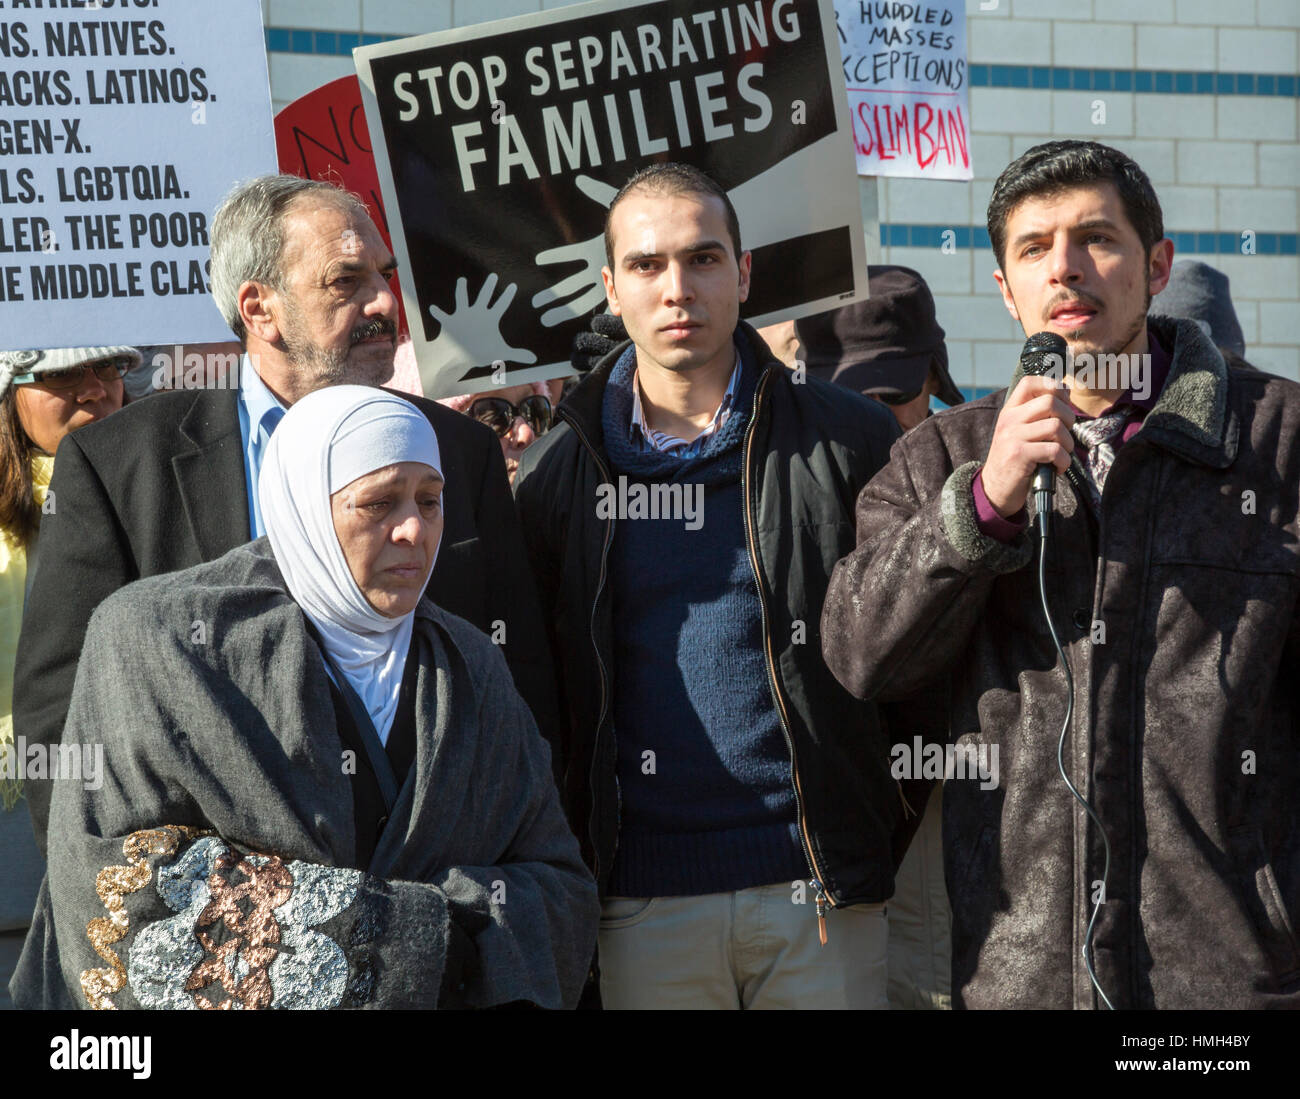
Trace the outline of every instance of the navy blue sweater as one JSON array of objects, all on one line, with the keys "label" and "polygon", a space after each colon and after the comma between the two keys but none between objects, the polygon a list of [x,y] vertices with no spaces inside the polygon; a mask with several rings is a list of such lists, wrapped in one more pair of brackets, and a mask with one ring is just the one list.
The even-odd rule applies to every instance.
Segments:
[{"label": "navy blue sweater", "polygon": [[799,841],[789,753],[773,701],[763,644],[761,605],[746,542],[740,481],[743,437],[750,418],[758,371],[755,362],[745,360],[734,412],[697,458],[683,459],[658,452],[642,453],[629,438],[635,353],[630,347],[608,379],[603,409],[606,450],[625,505],[654,485],[680,486],[681,511],[657,518],[617,517],[610,561],[615,650],[613,709],[621,801],[619,844],[608,889],[609,895],[636,896],[700,895],[805,878],[808,871]]}]

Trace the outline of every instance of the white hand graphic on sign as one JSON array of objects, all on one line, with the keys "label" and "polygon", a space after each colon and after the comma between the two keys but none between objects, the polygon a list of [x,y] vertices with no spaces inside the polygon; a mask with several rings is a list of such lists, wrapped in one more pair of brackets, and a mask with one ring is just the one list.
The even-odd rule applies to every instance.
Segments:
[{"label": "white hand graphic on sign", "polygon": [[[845,139],[833,133],[786,158],[764,172],[727,193],[735,208],[742,232],[742,245],[749,250],[789,239],[808,231],[808,211],[835,209],[838,186],[836,173],[818,169],[820,165],[842,159],[843,151],[835,146]],[[605,261],[603,234],[585,241],[559,246],[539,253],[534,259],[538,265],[583,263],[583,269],[533,296],[532,305],[536,309],[552,306],[542,314],[541,323],[548,328],[582,316],[606,298],[601,271]],[[576,176],[575,182],[585,195],[607,208],[618,190],[585,175]],[[576,297],[564,304],[552,304],[576,293]]]},{"label": "white hand graphic on sign", "polygon": [[[579,294],[573,300],[546,310],[541,319],[543,326],[552,327],[583,315],[606,298],[601,272],[605,262],[604,233],[588,240],[549,249],[538,254],[534,261],[540,265],[563,264],[581,261],[584,265],[582,270],[561,280],[532,297],[532,306],[539,310],[570,295]],[[578,175],[574,181],[583,193],[603,207],[608,207],[617,193],[617,189],[585,175]]]},{"label": "white hand graphic on sign", "polygon": [[[431,344],[427,361],[434,364],[437,376],[446,377],[455,369],[462,375],[468,370],[505,361],[529,366],[537,362],[536,354],[528,350],[511,347],[500,330],[500,322],[517,292],[517,284],[511,283],[494,303],[490,302],[498,281],[497,273],[488,276],[472,307],[469,301],[468,279],[462,277],[457,280],[454,310],[448,314],[432,303],[428,308],[430,315],[442,326],[438,336]],[[421,378],[429,392],[429,379]]]}]

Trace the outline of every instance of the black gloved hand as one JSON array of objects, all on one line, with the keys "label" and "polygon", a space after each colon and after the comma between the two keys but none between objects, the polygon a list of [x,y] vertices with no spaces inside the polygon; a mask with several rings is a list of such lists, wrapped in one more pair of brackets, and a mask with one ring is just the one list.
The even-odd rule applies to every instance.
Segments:
[{"label": "black gloved hand", "polygon": [[578,373],[585,375],[618,345],[629,338],[620,317],[609,313],[599,313],[592,319],[590,329],[578,333],[574,339],[571,354],[571,364]]}]

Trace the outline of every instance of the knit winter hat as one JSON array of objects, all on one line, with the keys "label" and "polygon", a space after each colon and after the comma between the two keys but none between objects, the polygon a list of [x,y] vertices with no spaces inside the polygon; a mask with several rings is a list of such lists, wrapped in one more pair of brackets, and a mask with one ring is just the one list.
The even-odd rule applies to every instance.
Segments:
[{"label": "knit winter hat", "polygon": [[103,346],[38,350],[24,350],[0,351],[0,399],[5,394],[15,379],[21,379],[96,361],[124,356],[131,358],[133,368],[141,363],[141,354],[136,348],[128,346]]},{"label": "knit winter hat", "polygon": [[1167,287],[1153,298],[1149,312],[1167,317],[1189,319],[1197,322],[1215,344],[1245,358],[1244,336],[1231,300],[1228,275],[1200,261],[1183,260],[1174,262]]}]

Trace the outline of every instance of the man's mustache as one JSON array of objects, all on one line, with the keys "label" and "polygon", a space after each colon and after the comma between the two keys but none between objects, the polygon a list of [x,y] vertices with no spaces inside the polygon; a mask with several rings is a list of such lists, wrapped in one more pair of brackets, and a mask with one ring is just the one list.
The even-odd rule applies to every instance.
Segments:
[{"label": "man's mustache", "polygon": [[1076,290],[1061,294],[1049,302],[1045,308],[1044,315],[1050,319],[1052,312],[1058,305],[1083,303],[1099,311],[1104,307],[1099,299],[1087,292]]},{"label": "man's mustache", "polygon": [[395,342],[397,337],[397,328],[394,322],[381,318],[377,318],[353,330],[351,341],[353,346],[379,336],[386,336]]}]

